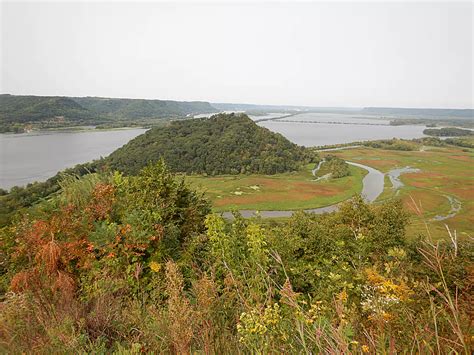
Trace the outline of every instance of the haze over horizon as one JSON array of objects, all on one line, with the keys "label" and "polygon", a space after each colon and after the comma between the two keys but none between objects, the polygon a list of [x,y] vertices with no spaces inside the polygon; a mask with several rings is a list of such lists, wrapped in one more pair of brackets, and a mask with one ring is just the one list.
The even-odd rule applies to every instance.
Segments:
[{"label": "haze over horizon", "polygon": [[241,4],[195,3],[95,3],[1,2],[0,7],[1,29],[0,92],[14,95],[69,96],[94,96],[269,105],[328,107],[354,107],[452,108],[473,109],[473,4],[468,2],[378,3],[245,3]]}]

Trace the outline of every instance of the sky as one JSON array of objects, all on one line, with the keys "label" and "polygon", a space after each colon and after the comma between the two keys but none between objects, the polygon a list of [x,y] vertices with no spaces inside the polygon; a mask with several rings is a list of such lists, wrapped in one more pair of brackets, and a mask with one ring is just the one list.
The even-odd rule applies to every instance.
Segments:
[{"label": "sky", "polygon": [[0,5],[1,30],[0,35],[0,92],[14,94],[119,97],[177,100],[332,107],[364,107],[368,106],[446,108],[473,108],[473,6],[472,2],[268,2],[141,2],[16,2],[2,1]]}]

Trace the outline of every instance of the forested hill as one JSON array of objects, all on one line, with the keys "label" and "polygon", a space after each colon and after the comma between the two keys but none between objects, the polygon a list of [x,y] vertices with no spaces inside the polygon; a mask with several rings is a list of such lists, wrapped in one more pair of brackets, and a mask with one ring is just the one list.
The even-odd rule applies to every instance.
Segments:
[{"label": "forested hill", "polygon": [[66,117],[72,119],[79,119],[92,118],[94,114],[70,98],[64,97],[23,96],[5,95],[0,95],[0,122],[5,123],[22,123],[40,121],[46,119],[51,119],[57,117]]},{"label": "forested hill", "polygon": [[42,96],[18,96],[5,94],[0,96],[0,131],[12,131],[21,130],[27,124],[32,124],[41,127],[55,127],[85,124],[115,123],[119,121],[133,122],[133,120],[148,119],[172,118],[183,117],[193,114],[214,112],[218,111],[207,102],[183,102],[164,100],[125,99],[90,97],[80,98],[76,97]]},{"label": "forested hill", "polygon": [[209,113],[218,111],[207,102],[193,101],[195,102],[182,102],[167,100],[126,99],[91,97],[71,98],[86,109],[99,115],[109,116],[126,119],[163,117],[164,116],[178,117],[192,114]]},{"label": "forested hill", "polygon": [[210,175],[248,173],[260,173],[271,174],[296,170],[303,164],[315,161],[316,157],[309,150],[292,143],[282,136],[257,125],[245,114],[218,114],[210,118],[196,119],[172,122],[166,127],[157,127],[134,139],[124,146],[111,154],[104,162],[110,167],[133,175],[148,164],[163,158],[171,169],[176,172],[197,173],[205,173]]}]

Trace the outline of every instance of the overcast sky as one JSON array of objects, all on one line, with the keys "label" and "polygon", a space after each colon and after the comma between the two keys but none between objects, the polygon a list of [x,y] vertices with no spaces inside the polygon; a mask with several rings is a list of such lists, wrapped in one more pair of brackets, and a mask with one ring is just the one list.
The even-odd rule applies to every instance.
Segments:
[{"label": "overcast sky", "polygon": [[324,106],[368,106],[473,108],[473,6],[471,2],[440,2],[404,3],[375,2],[365,3],[330,2],[300,3],[186,3],[86,2],[72,3],[46,2],[24,3],[2,2],[1,7],[1,93],[17,94],[149,98],[222,102]]}]

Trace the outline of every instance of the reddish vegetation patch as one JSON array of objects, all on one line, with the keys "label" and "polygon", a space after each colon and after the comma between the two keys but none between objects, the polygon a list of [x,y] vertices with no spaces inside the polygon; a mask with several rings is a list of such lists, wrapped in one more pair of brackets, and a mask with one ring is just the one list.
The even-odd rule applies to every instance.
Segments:
[{"label": "reddish vegetation patch", "polygon": [[404,180],[407,184],[411,186],[424,188],[429,187],[440,185],[445,185],[449,182],[447,177],[443,175],[438,173],[428,172],[419,172],[417,173],[408,173],[403,176]]},{"label": "reddish vegetation patch", "polygon": [[460,198],[468,200],[474,200],[474,188],[471,186],[465,186],[467,187],[457,188],[453,188],[443,189],[447,192],[455,195],[459,197]]},{"label": "reddish vegetation patch", "polygon": [[467,162],[471,162],[471,164],[474,160],[472,157],[465,155],[455,155],[448,157],[451,159]]},{"label": "reddish vegetation patch", "polygon": [[405,206],[411,213],[417,214],[417,208],[414,206],[416,205],[419,209],[420,207],[422,212],[428,211],[433,211],[438,210],[441,205],[448,203],[448,201],[445,197],[434,191],[425,190],[423,191],[412,191],[409,195],[405,195],[402,199]]},{"label": "reddish vegetation patch", "polygon": [[[281,202],[282,200],[301,201],[307,201],[319,196],[319,197],[323,196],[327,197],[336,195],[342,192],[343,188],[331,186],[321,186],[306,182],[296,182],[286,185],[286,188],[279,191],[267,191],[264,193],[254,193],[237,196],[230,196],[215,200],[213,204],[217,207],[229,205],[238,205],[271,202]],[[261,179],[259,182],[260,185],[268,188],[268,180]],[[278,187],[282,184],[275,181],[270,181],[277,184],[270,184]]]},{"label": "reddish vegetation patch", "polygon": [[462,149],[461,148],[457,148],[451,147],[450,148],[446,148],[441,152],[445,153],[449,153],[447,154],[452,153],[462,153]]}]

